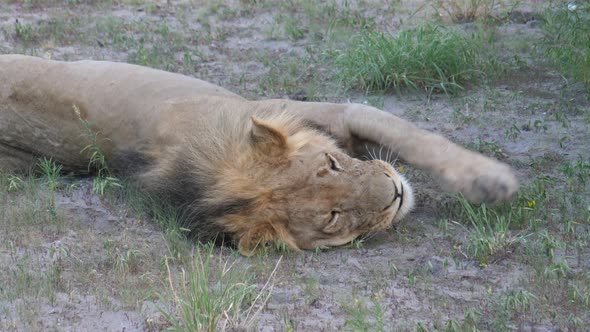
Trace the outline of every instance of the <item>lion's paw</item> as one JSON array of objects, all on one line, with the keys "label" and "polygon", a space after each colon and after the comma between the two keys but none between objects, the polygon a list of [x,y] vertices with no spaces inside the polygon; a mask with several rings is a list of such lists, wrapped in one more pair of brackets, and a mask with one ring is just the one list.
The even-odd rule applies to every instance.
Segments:
[{"label": "lion's paw", "polygon": [[474,203],[484,203],[495,204],[509,200],[518,189],[519,185],[517,180],[512,170],[508,165],[483,157],[479,156],[467,162],[465,161],[457,163],[452,167],[442,170],[442,181],[444,186],[453,191],[457,191],[470,201]]}]

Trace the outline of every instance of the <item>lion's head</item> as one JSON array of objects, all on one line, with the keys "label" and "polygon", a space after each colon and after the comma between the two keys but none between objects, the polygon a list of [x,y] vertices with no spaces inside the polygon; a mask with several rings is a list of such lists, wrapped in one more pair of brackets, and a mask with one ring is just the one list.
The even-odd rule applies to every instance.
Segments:
[{"label": "lion's head", "polygon": [[[179,198],[198,197],[186,204],[196,232],[210,230],[212,224],[216,233],[230,234],[242,254],[251,255],[256,248],[269,242],[281,241],[292,249],[313,249],[318,247],[343,245],[364,234],[389,228],[411,210],[414,201],[411,187],[391,165],[381,160],[362,161],[349,156],[337,147],[333,139],[285,114],[276,115],[262,114],[247,119],[234,116],[219,115],[223,118],[199,135],[190,135],[179,157],[170,160],[175,176],[183,180],[170,181],[182,190],[176,193]],[[192,191],[185,188],[199,188]]]}]

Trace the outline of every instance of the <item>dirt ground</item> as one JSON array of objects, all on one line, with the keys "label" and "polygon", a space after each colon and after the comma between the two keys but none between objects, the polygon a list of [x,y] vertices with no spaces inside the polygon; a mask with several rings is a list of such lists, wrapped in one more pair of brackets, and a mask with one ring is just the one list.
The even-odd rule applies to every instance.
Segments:
[{"label": "dirt ground", "polygon": [[[457,96],[407,91],[374,95],[340,89],[331,78],[330,51],[342,46],[338,41],[357,30],[354,19],[370,21],[373,29],[393,33],[420,21],[438,19],[431,2],[409,1],[369,2],[349,7],[343,2],[334,3],[350,24],[345,29],[335,24],[329,32],[322,24],[322,11],[315,12],[310,1],[279,3],[250,1],[25,1],[8,1],[0,3],[0,53],[21,53],[62,60],[92,59],[131,62],[195,76],[213,82],[250,98],[280,97],[328,101],[369,103],[514,166],[524,188],[540,178],[548,177],[557,183],[563,182],[562,165],[590,157],[590,103],[585,89],[567,80],[543,58],[540,49],[543,33],[537,15],[542,9],[540,1],[522,1],[511,19],[489,27],[491,48],[504,65],[504,72],[492,80],[471,84]],[[405,165],[404,171],[417,190],[417,208],[398,228],[346,247],[316,252],[292,253],[270,252],[254,258],[241,258],[227,249],[217,249],[257,275],[255,282],[261,286],[281,258],[272,293],[252,329],[264,331],[415,330],[444,330],[450,320],[468,324],[468,312],[475,310],[479,330],[519,329],[532,331],[583,330],[590,324],[589,308],[555,301],[570,294],[538,293],[543,289],[532,251],[539,250],[535,235],[483,265],[464,251],[471,225],[456,214],[455,197],[441,192],[428,176]],[[7,221],[23,214],[18,208],[36,201],[41,212],[49,194],[3,192],[0,196],[0,213],[6,225],[0,225],[0,266],[9,268],[0,277],[0,331],[130,331],[159,330],[168,326],[156,308],[166,304],[154,294],[166,288],[166,272],[159,258],[169,254],[169,244],[159,228],[121,202],[100,198],[92,193],[90,179],[70,179],[67,186],[55,193],[56,222],[48,226],[33,217],[25,227]],[[574,250],[556,246],[554,257],[564,257],[569,269],[564,277],[579,281],[583,290],[589,290],[590,250],[587,242]],[[558,230],[555,237],[567,242],[559,216],[567,213],[547,203],[547,216],[540,226]],[[534,294],[532,304],[518,307],[504,317],[506,298],[521,289]],[[579,222],[579,233],[590,238],[584,209],[566,212]],[[42,281],[55,271],[59,267],[59,279],[50,292]],[[580,205],[590,208],[587,184],[579,193]],[[468,34],[479,28],[475,23],[462,23],[457,26]],[[117,269],[117,263],[124,255],[128,264]],[[568,190],[556,185],[546,190]]]}]

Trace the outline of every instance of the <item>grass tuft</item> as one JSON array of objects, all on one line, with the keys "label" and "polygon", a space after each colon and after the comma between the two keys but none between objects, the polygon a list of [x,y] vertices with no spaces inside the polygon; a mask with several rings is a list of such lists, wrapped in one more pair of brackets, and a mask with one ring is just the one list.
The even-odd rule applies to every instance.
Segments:
[{"label": "grass tuft", "polygon": [[270,297],[273,286],[273,279],[280,261],[276,265],[264,286],[259,290],[255,283],[253,274],[237,266],[237,260],[227,259],[221,254],[216,254],[214,244],[197,246],[192,265],[186,270],[182,268],[180,280],[174,275],[169,262],[171,258],[165,260],[168,277],[169,290],[172,295],[174,307],[171,311],[160,308],[161,312],[171,325],[170,331],[211,331],[226,330],[235,328],[252,329],[258,314]]},{"label": "grass tuft", "polygon": [[100,147],[99,137],[100,133],[93,130],[90,123],[86,119],[82,118],[79,108],[75,105],[73,105],[74,111],[85,131],[87,137],[91,143],[84,147],[80,153],[86,152],[89,158],[89,163],[88,168],[96,170],[96,175],[93,179],[93,189],[94,193],[100,196],[104,196],[107,191],[113,189],[122,187],[121,181],[117,178],[113,176],[111,171],[106,162],[106,157]]},{"label": "grass tuft", "polygon": [[576,3],[569,1],[558,1],[545,12],[545,22],[543,26],[545,31],[546,55],[564,74],[584,84],[586,88],[590,91],[590,43],[587,42],[590,40],[590,4],[583,2]]},{"label": "grass tuft", "polygon": [[8,174],[10,175],[5,175],[2,180],[3,186],[9,192],[13,192],[18,191],[24,187],[25,183],[25,181],[20,177],[16,175]]},{"label": "grass tuft", "polygon": [[431,91],[442,91],[446,93],[454,93],[463,89],[463,84],[475,80],[483,73],[478,69],[480,61],[476,40],[468,38],[453,30],[435,25],[423,25],[415,29],[402,31],[394,36],[379,32],[363,31],[353,39],[352,44],[336,58],[336,65],[340,82],[347,88],[357,88],[367,91],[374,91],[378,92],[406,87]]},{"label": "grass tuft", "polygon": [[60,178],[62,169],[62,166],[57,164],[51,159],[44,158],[39,161],[38,166],[41,172],[45,179],[47,185],[50,192],[55,192],[59,185]]},{"label": "grass tuft", "polygon": [[452,22],[459,23],[471,22],[483,19],[487,19],[494,16],[494,11],[499,8],[505,6],[508,1],[498,0],[434,0],[432,6],[438,11],[440,16],[447,16]]},{"label": "grass tuft", "polygon": [[474,228],[468,238],[467,249],[469,255],[479,261],[480,265],[484,266],[488,264],[496,261],[511,251],[516,245],[524,240],[525,236],[519,233],[515,233],[511,230],[512,218],[512,213],[501,214],[489,209],[483,204],[477,208],[464,198],[460,196],[459,201],[468,219]]}]

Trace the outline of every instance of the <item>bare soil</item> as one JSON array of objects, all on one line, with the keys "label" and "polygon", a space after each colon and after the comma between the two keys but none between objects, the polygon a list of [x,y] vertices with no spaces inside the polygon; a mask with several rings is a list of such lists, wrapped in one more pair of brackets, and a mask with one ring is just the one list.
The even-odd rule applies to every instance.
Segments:
[{"label": "bare soil", "polygon": [[[246,1],[163,1],[146,3],[134,1],[53,1],[11,1],[0,3],[0,53],[22,53],[63,60],[91,59],[133,62],[187,74],[210,81],[250,98],[293,97],[342,102],[367,102],[514,166],[524,186],[541,174],[561,179],[560,165],[590,156],[589,103],[583,88],[566,80],[542,58],[539,48],[543,33],[536,18],[539,4],[535,1],[521,3],[519,19],[494,26],[493,39],[507,71],[485,84],[473,84],[457,97],[408,91],[375,95],[340,91],[335,82],[323,81],[332,69],[312,59],[323,55],[321,38],[313,35],[312,21],[302,21],[294,26],[304,29],[302,38],[293,38],[286,27],[286,18],[305,16],[305,6],[253,5]],[[448,320],[464,321],[465,310],[475,308],[481,313],[480,330],[493,330],[501,297],[511,290],[525,289],[536,276],[523,247],[518,246],[484,266],[466,255],[464,247],[470,224],[452,218],[455,198],[441,192],[427,175],[406,166],[404,170],[417,189],[418,207],[399,228],[349,246],[317,252],[291,253],[270,252],[254,258],[238,258],[239,262],[257,274],[261,285],[282,255],[272,295],[259,317],[256,329],[263,331],[414,330],[419,322],[429,329],[442,329]],[[29,287],[52,270],[59,259],[60,280],[51,296],[15,290],[18,283],[10,282],[14,294],[0,286],[0,331],[130,331],[157,330],[167,327],[155,306],[164,305],[155,294],[166,288],[166,273],[159,259],[169,254],[164,233],[146,218],[137,215],[122,202],[94,196],[88,179],[75,180],[55,194],[56,228],[47,230],[33,222],[14,232],[15,224],[0,225],[0,266],[8,271],[0,274],[0,280],[19,280],[21,271],[32,279]],[[374,29],[390,32],[435,16],[432,7],[420,1],[369,2],[350,11],[374,21]],[[536,331],[567,330],[567,307],[548,309],[539,305],[536,309],[510,317],[509,328]],[[0,219],[18,215],[18,201],[35,201],[29,194],[0,193]],[[590,251],[586,245],[569,265],[573,272],[590,270]],[[136,261],[119,268],[114,264],[132,248]],[[38,27],[36,31],[16,33],[18,23]],[[473,22],[459,26],[469,33],[477,28]],[[586,312],[576,313],[588,327],[590,315]],[[511,127],[517,137],[509,138]],[[39,194],[43,201],[51,194]],[[558,249],[557,255],[570,255]],[[236,255],[224,250],[221,255]]]}]

